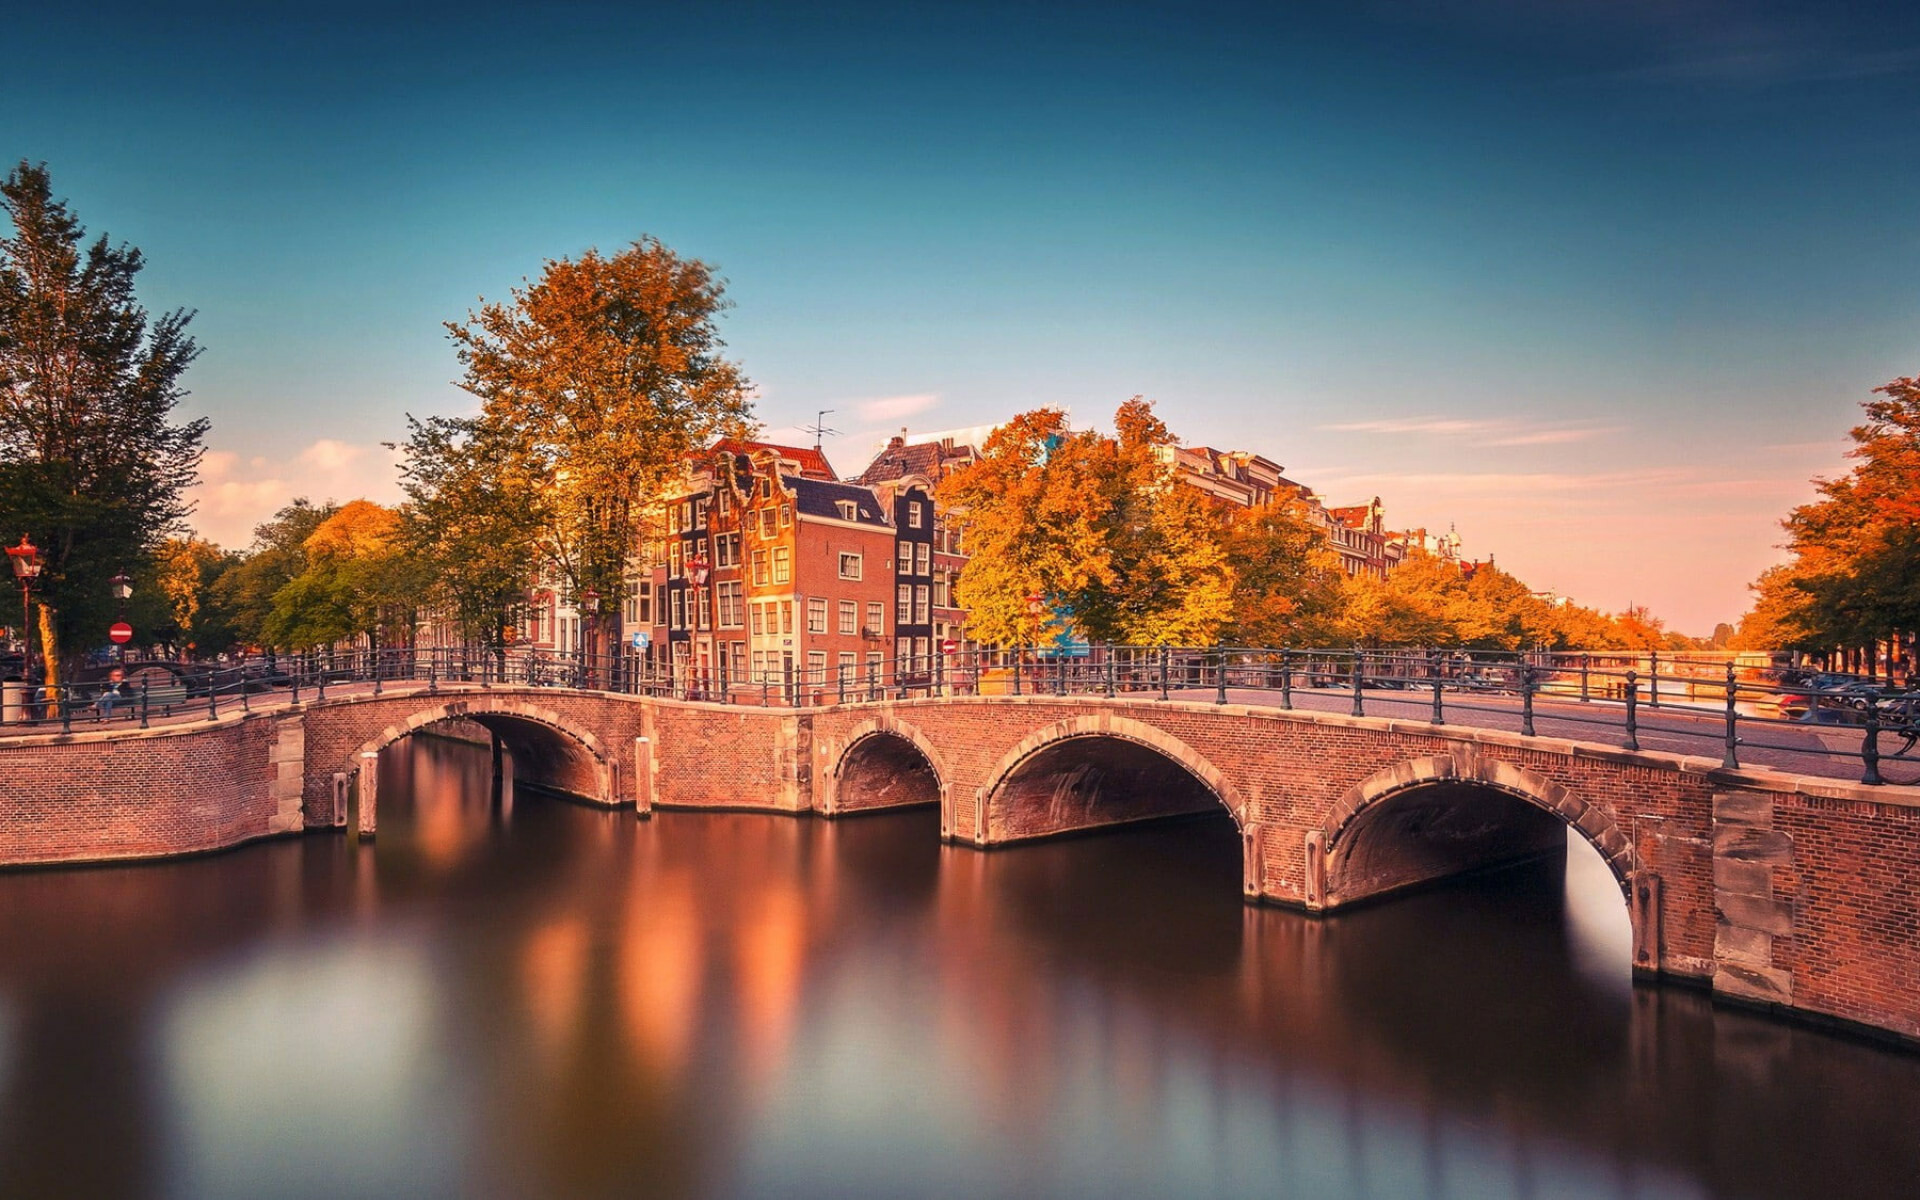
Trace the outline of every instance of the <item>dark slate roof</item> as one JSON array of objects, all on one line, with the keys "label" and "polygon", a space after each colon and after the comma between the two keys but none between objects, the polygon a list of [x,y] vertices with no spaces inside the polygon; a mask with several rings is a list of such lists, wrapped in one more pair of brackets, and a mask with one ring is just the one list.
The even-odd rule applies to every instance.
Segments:
[{"label": "dark slate roof", "polygon": [[959,444],[949,448],[936,441],[900,445],[901,439],[896,439],[881,451],[856,480],[861,483],[874,484],[894,481],[909,475],[920,475],[937,482],[956,465],[971,461],[974,456],[973,447]]},{"label": "dark slate roof", "polygon": [[891,529],[891,522],[883,515],[877,497],[870,489],[854,484],[831,482],[798,476],[782,475],[782,483],[795,494],[797,506],[801,514],[838,520],[843,518],[836,503],[843,500],[854,501],[859,505],[857,523]]}]

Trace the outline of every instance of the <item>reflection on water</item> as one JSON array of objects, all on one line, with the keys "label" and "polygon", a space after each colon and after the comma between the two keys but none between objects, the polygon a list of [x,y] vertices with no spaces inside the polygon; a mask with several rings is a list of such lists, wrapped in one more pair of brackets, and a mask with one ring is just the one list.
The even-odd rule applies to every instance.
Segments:
[{"label": "reflection on water", "polygon": [[1241,904],[1238,838],[1228,822],[1169,826],[988,853],[940,846],[930,811],[828,822],[755,815],[660,814],[650,822],[528,795],[490,796],[484,750],[415,738],[386,755],[378,845],[315,836],[172,865],[0,875],[0,1190],[9,1195],[320,1196],[1220,1196],[1697,1197],[1906,1195],[1920,1172],[1920,1059],[1713,1008],[1696,992],[1631,988],[1624,903],[1605,867],[1583,847],[1570,860],[1316,920]]}]

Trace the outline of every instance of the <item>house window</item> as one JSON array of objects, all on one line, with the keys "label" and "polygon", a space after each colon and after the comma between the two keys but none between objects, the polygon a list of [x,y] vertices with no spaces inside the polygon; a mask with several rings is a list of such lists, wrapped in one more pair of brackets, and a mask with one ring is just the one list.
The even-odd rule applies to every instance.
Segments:
[{"label": "house window", "polygon": [[773,549],[773,582],[777,584],[788,583],[791,579],[791,548],[782,546]]},{"label": "house window", "polygon": [[779,519],[780,525],[783,528],[791,526],[793,519],[793,511],[791,506],[783,505],[779,511],[780,515]]},{"label": "house window", "polygon": [[904,583],[897,586],[896,612],[896,623],[904,625],[911,622],[911,608],[912,586]]},{"label": "house window", "polygon": [[838,654],[837,665],[840,678],[844,681],[851,682],[857,679],[857,654],[850,652],[842,652]]},{"label": "house window", "polygon": [[808,633],[823,634],[827,632],[828,602],[823,598],[808,598],[807,603],[807,629]]},{"label": "house window", "polygon": [[884,661],[884,654],[879,651],[868,652],[866,661],[867,675],[868,680],[877,680],[881,678]]},{"label": "house window", "polygon": [[775,535],[775,515],[772,508],[761,510],[760,515],[761,533],[763,537],[771,537]]},{"label": "house window", "polygon": [[924,670],[931,669],[930,640],[924,637],[915,638],[915,648],[914,652],[918,669]]},{"label": "house window", "polygon": [[838,606],[838,631],[841,635],[852,636],[857,633],[858,617],[858,606],[855,601],[847,600],[841,600]]},{"label": "house window", "polygon": [[908,524],[909,528],[918,529],[923,526],[923,504],[919,501],[909,501],[907,505]]},{"label": "house window", "polygon": [[740,628],[742,624],[743,585],[737,581],[718,584],[716,588],[718,596],[718,623],[721,628]]},{"label": "house window", "polygon": [[925,585],[920,585],[915,588],[915,605],[914,624],[923,625],[930,623],[930,588]]},{"label": "house window", "polygon": [[863,556],[858,552],[839,552],[838,557],[838,574],[840,579],[855,580],[862,580]]},{"label": "house window", "polygon": [[793,601],[788,601],[779,601],[781,630],[781,634],[791,634],[793,630]]},{"label": "house window", "polygon": [[939,572],[934,576],[933,591],[933,602],[936,608],[951,607],[949,596],[949,579],[946,572]]},{"label": "house window", "polygon": [[755,603],[750,606],[751,614],[751,627],[750,631],[753,636],[764,636],[765,631],[763,613],[763,604]]},{"label": "house window", "polygon": [[925,576],[931,574],[931,545],[927,543],[919,543],[916,547],[916,563],[915,574]]},{"label": "house window", "polygon": [[869,602],[867,606],[867,628],[877,635],[883,631],[884,625],[884,605],[880,602]]},{"label": "house window", "polygon": [[858,506],[856,502],[851,500],[840,500],[835,503],[841,519],[848,521],[858,521]]},{"label": "house window", "polygon": [[807,657],[807,682],[815,686],[824,685],[827,681],[827,654],[822,651],[810,651]]},{"label": "house window", "polygon": [[716,550],[715,565],[721,567],[736,566],[740,564],[741,537],[739,533],[719,535],[715,540]]},{"label": "house window", "polygon": [[669,544],[668,553],[668,574],[670,578],[679,578],[683,575],[684,561],[684,554],[683,543],[676,539]]},{"label": "house window", "polygon": [[898,637],[896,641],[896,655],[897,669],[905,671],[912,670],[907,660],[911,652],[912,639],[908,637]]},{"label": "house window", "polygon": [[752,562],[751,571],[753,584],[757,586],[765,586],[768,582],[767,551],[756,549],[752,554]]},{"label": "house window", "polygon": [[702,587],[697,594],[698,600],[697,627],[703,630],[711,629],[711,598],[708,590]]},{"label": "house window", "polygon": [[708,519],[709,501],[704,498],[694,501],[694,528],[703,530],[708,527]]},{"label": "house window", "polygon": [[675,629],[685,629],[685,592],[677,589],[671,592],[671,608],[672,614],[671,627]]},{"label": "house window", "polygon": [[653,624],[652,605],[652,582],[648,580],[632,581],[628,584],[626,623],[637,625],[649,625]]}]

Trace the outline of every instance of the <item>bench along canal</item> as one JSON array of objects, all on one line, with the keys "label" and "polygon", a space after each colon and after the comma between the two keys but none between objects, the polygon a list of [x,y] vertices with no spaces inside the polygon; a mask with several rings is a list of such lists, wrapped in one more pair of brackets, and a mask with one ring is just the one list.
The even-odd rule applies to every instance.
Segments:
[{"label": "bench along canal", "polygon": [[1550,859],[1321,918],[1243,902],[1241,834],[1225,814],[982,852],[941,842],[937,808],[830,821],[773,814],[594,810],[519,788],[492,789],[486,748],[416,735],[381,754],[379,841],[314,836],[151,865],[0,874],[0,1190],[11,1196],[743,1196],[1854,1197],[1910,1195],[1920,1172],[1920,1056],[1714,1005],[1692,988],[1632,986],[1628,913],[1615,877],[1585,840]]}]

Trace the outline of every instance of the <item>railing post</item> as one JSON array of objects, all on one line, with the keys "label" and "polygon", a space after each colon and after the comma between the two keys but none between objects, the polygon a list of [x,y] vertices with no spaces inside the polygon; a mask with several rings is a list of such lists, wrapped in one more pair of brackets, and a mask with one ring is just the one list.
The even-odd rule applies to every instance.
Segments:
[{"label": "railing post", "polygon": [[1517,666],[1522,700],[1522,736],[1535,736],[1534,717],[1532,667],[1523,657]]},{"label": "railing post", "polygon": [[1293,707],[1291,694],[1292,688],[1292,672],[1290,650],[1283,647],[1281,651],[1281,708],[1288,711]]},{"label": "railing post", "polygon": [[1436,669],[1432,679],[1432,705],[1430,722],[1435,725],[1444,724],[1443,695],[1443,681],[1440,674]]},{"label": "railing post", "polygon": [[60,716],[62,733],[71,733],[71,688],[62,684],[57,690],[56,695],[56,702]]},{"label": "railing post", "polygon": [[1659,660],[1657,650],[1650,650],[1649,689],[1650,687],[1649,706],[1656,709],[1660,707],[1658,687],[1659,678],[1658,673]]},{"label": "railing post", "polygon": [[1228,677],[1227,672],[1227,655],[1223,646],[1216,646],[1217,666],[1217,691],[1215,701],[1217,705],[1223,705],[1227,703]]},{"label": "railing post", "polygon": [[209,676],[208,715],[208,721],[217,720],[217,699],[218,677],[217,672]]},{"label": "railing post", "polygon": [[141,685],[140,708],[140,729],[149,728],[149,698],[148,694],[149,686],[148,679],[143,675]]},{"label": "railing post", "polygon": [[760,673],[761,693],[761,707],[770,707],[770,680],[768,672],[763,669]]},{"label": "railing post", "polygon": [[239,689],[242,699],[243,713],[250,713],[250,700],[244,664],[239,670],[237,676]]},{"label": "railing post", "polygon": [[1352,650],[1351,673],[1351,688],[1352,692],[1351,715],[1357,717],[1364,716],[1361,646],[1355,645]]},{"label": "railing post", "polygon": [[837,684],[837,702],[843,705],[846,701],[846,670],[844,666],[840,666],[836,668]]},{"label": "railing post", "polygon": [[428,690],[430,694],[437,692],[437,686],[436,667],[435,663],[430,660],[428,664]]},{"label": "railing post", "polygon": [[1170,699],[1169,684],[1170,648],[1164,644],[1160,647],[1159,664],[1159,700],[1166,701]]},{"label": "railing post", "polygon": [[945,689],[946,655],[944,648],[936,645],[933,650],[932,658],[933,676],[933,698],[942,698]]},{"label": "railing post", "polygon": [[1013,652],[1012,685],[1012,694],[1018,697],[1021,693],[1021,652],[1016,648]]},{"label": "railing post", "polygon": [[1110,699],[1115,698],[1117,681],[1116,677],[1117,667],[1113,643],[1108,643],[1105,648],[1104,674],[1105,678],[1105,696]]},{"label": "railing post", "polygon": [[1637,735],[1638,679],[1636,670],[1630,669],[1626,672],[1625,713],[1625,738],[1624,749],[1637,752],[1640,748]]},{"label": "railing post", "polygon": [[1581,703],[1590,703],[1589,679],[1591,654],[1583,652],[1581,662]]},{"label": "railing post", "polygon": [[378,658],[370,655],[370,665],[373,677],[373,693],[376,697],[382,694],[382,675]]},{"label": "railing post", "polygon": [[1869,694],[1867,700],[1865,733],[1861,754],[1863,765],[1862,783],[1866,785],[1880,785],[1884,783],[1879,768],[1880,755],[1879,748],[1880,720],[1877,695]]},{"label": "railing post", "polygon": [[291,696],[290,703],[296,707],[299,703],[300,671],[300,660],[296,657],[293,661],[292,668],[289,673]]},{"label": "railing post", "polygon": [[1737,747],[1738,743],[1736,702],[1737,698],[1736,672],[1733,663],[1729,662],[1726,667],[1725,694],[1725,751],[1722,766],[1729,769],[1738,769]]}]

